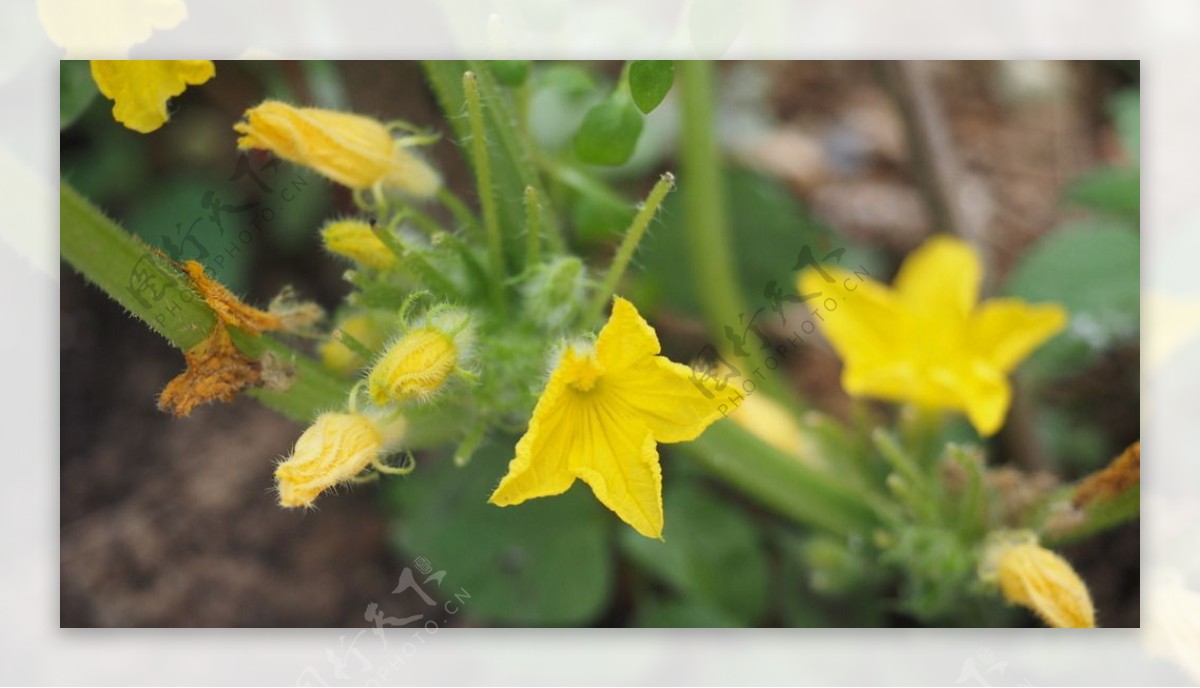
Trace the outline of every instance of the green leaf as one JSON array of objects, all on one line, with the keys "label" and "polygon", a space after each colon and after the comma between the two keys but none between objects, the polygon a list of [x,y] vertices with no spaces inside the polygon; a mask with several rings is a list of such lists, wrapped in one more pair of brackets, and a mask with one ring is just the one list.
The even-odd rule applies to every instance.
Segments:
[{"label": "green leaf", "polygon": [[1125,220],[1136,230],[1140,219],[1140,173],[1137,167],[1102,167],[1085,173],[1071,182],[1065,193],[1067,199],[1080,206]]},{"label": "green leaf", "polygon": [[99,93],[91,74],[89,61],[83,60],[60,61],[60,129],[66,129],[79,118]]},{"label": "green leaf", "polygon": [[574,139],[574,150],[583,162],[596,165],[616,166],[625,163],[632,156],[643,126],[643,117],[625,93],[618,91],[588,111]]},{"label": "green leaf", "polygon": [[623,529],[620,542],[623,550],[650,574],[689,598],[689,603],[712,607],[741,625],[755,625],[766,612],[768,585],[767,559],[760,535],[744,511],[698,483],[677,483],[668,489],[664,498],[665,522],[663,541],[648,539],[629,529]]},{"label": "green leaf", "polygon": [[1093,221],[1065,226],[1045,236],[1023,256],[1011,275],[1003,293],[1035,303],[1051,302],[1063,305],[1071,315],[1067,331],[1048,343],[1030,359],[1029,366],[1038,375],[1055,375],[1069,372],[1119,341],[1136,339],[1140,321],[1140,236],[1112,222]]},{"label": "green leaf", "polygon": [[464,610],[471,616],[495,623],[532,626],[581,625],[592,623],[607,606],[614,580],[606,536],[614,518],[598,504],[585,485],[579,484],[565,494],[501,509],[486,502],[512,456],[512,442],[493,442],[479,449],[468,466],[459,469],[447,458],[432,462],[422,461],[410,479],[389,481],[389,495],[400,512],[395,521],[397,541],[410,556],[426,556],[457,587],[466,588],[472,598]]},{"label": "green leaf", "polygon": [[648,114],[656,108],[665,98],[672,86],[674,79],[674,62],[670,60],[639,60],[631,62],[628,81],[631,94],[634,102],[642,113]]},{"label": "green leaf", "polygon": [[491,70],[498,82],[508,87],[517,87],[524,83],[529,73],[529,61],[523,60],[493,60],[488,63]]}]

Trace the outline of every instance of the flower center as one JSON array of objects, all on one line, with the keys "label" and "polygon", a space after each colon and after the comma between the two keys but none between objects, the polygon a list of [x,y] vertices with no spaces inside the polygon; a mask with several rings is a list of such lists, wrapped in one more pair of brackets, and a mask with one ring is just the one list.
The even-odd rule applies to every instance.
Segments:
[{"label": "flower center", "polygon": [[580,352],[573,348],[569,348],[564,354],[561,365],[563,366],[566,379],[569,386],[574,389],[581,392],[587,392],[591,391],[604,371],[594,353],[590,351]]}]

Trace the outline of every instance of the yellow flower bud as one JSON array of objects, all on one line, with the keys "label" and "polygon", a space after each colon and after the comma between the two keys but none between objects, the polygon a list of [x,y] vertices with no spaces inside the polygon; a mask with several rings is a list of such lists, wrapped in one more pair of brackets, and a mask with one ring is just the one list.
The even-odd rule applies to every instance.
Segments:
[{"label": "yellow flower bud", "polygon": [[280,505],[284,507],[310,506],[320,493],[339,484],[350,481],[378,462],[380,456],[388,446],[398,441],[403,432],[403,421],[398,421],[383,429],[367,415],[356,413],[324,413],[299,438],[291,456],[277,466],[275,473]]},{"label": "yellow flower bud", "polygon": [[364,266],[381,270],[388,270],[396,264],[397,257],[374,232],[368,222],[354,219],[347,219],[329,222],[321,231],[322,240],[327,250]]},{"label": "yellow flower bud", "polygon": [[1091,628],[1095,626],[1094,609],[1088,590],[1077,574],[1061,556],[1040,546],[1035,535],[1027,531],[994,533],[985,545],[979,573],[983,581],[998,584],[1002,594],[1010,602],[1024,606],[1037,613],[1049,626],[1061,628]]},{"label": "yellow flower bud", "polygon": [[307,166],[333,181],[353,189],[369,189],[378,184],[397,189],[416,197],[429,197],[442,186],[438,173],[394,138],[388,128],[381,122],[364,116],[315,108],[299,108],[277,101],[266,101],[245,113],[246,121],[235,124],[234,130],[242,135],[238,140],[238,149],[263,149],[291,162]]},{"label": "yellow flower bud", "polygon": [[[359,355],[336,338],[332,338],[320,346],[319,351],[323,364],[328,368],[342,375],[349,375],[365,363]],[[338,326],[338,330],[345,332],[369,349],[374,349],[382,344],[384,333],[372,317],[368,315],[355,315],[346,319]]]},{"label": "yellow flower bud", "polygon": [[379,405],[426,397],[440,389],[458,365],[459,351],[452,336],[433,326],[426,326],[409,331],[393,344],[371,371],[368,384],[372,400]]}]

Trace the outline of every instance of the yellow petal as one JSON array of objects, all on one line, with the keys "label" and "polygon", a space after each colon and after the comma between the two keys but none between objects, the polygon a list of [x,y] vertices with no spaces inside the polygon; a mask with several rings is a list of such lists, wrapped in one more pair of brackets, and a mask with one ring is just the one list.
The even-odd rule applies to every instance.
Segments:
[{"label": "yellow petal", "polygon": [[648,428],[635,422],[613,422],[610,416],[616,409],[592,406],[588,408],[583,427],[585,435],[581,440],[588,448],[590,459],[589,463],[573,467],[576,475],[590,486],[598,500],[645,537],[661,539],[664,519],[663,511],[661,469],[654,439]]},{"label": "yellow petal", "polygon": [[388,270],[396,264],[397,258],[390,248],[376,235],[370,223],[362,220],[344,219],[327,223],[321,231],[322,240],[326,249],[333,253],[347,258],[361,265],[378,270]]},{"label": "yellow petal", "polygon": [[234,130],[242,135],[238,140],[239,149],[263,149],[291,162],[307,166],[333,181],[353,189],[369,189],[378,184],[396,188],[417,197],[429,197],[440,188],[441,181],[436,171],[396,142],[385,125],[369,117],[315,108],[297,108],[278,101],[267,101],[245,112],[246,121],[235,124]]},{"label": "yellow petal", "polygon": [[327,413],[321,415],[298,439],[292,455],[276,467],[275,474],[281,507],[309,506],[321,492],[354,478],[367,469],[382,451],[384,438],[371,420],[362,414],[346,413]]},{"label": "yellow petal", "polygon": [[969,327],[969,342],[974,351],[999,370],[1009,372],[1045,341],[1062,331],[1067,322],[1067,312],[1058,305],[1031,305],[1015,299],[994,299],[984,303],[973,315]]},{"label": "yellow petal", "polygon": [[1059,628],[1091,628],[1095,626],[1095,612],[1087,587],[1067,561],[1055,553],[1040,546],[1033,534],[1026,532],[1002,532],[993,535],[986,546],[981,560],[980,575],[985,581],[998,583],[1001,592],[1009,602],[1022,605],[1037,613],[1048,625]]},{"label": "yellow petal", "polygon": [[645,357],[657,355],[661,350],[656,334],[647,322],[642,318],[633,304],[623,298],[615,296],[611,316],[598,335],[596,343],[596,355],[599,362],[608,374],[617,374]]},{"label": "yellow petal", "polygon": [[[907,316],[892,291],[867,277],[859,277],[845,270],[826,268],[826,272],[834,281],[828,281],[816,270],[809,269],[800,274],[797,285],[800,294],[809,295],[809,304],[816,309],[820,306],[821,317],[816,321],[824,335],[846,363],[846,371],[859,370],[868,378],[878,369],[891,366],[897,361],[905,358],[912,347],[912,338]],[[831,311],[819,305],[826,299],[834,299],[835,309]],[[854,394],[869,394],[870,390],[853,391],[847,386],[847,390]]]},{"label": "yellow petal", "polygon": [[379,406],[434,395],[445,383],[458,365],[459,353],[454,340],[450,335],[433,326],[426,326],[409,331],[391,345],[372,369],[368,378],[369,391],[373,401]]},{"label": "yellow petal", "polygon": [[[648,426],[656,441],[670,443],[694,440],[710,425],[723,417],[720,406],[727,402],[725,396],[715,390],[713,378],[703,379],[693,374],[692,369],[659,356],[653,356],[634,363],[618,373],[606,375],[603,383],[606,389],[616,396],[616,400]],[[703,385],[708,394],[697,387],[697,383]]]},{"label": "yellow petal", "polygon": [[215,66],[210,60],[92,60],[91,65],[92,75],[101,93],[114,102],[113,118],[128,128],[141,133],[147,133],[157,130],[168,120],[167,100],[183,93],[189,85],[201,85],[215,76]]},{"label": "yellow petal", "polygon": [[569,466],[580,460],[572,454],[583,450],[577,442],[581,423],[578,410],[560,374],[556,371],[536,405],[527,431],[517,444],[515,458],[510,461],[507,473],[489,499],[490,503],[499,506],[516,505],[533,498],[557,495],[567,491],[577,478]]},{"label": "yellow petal", "polygon": [[909,307],[932,318],[944,327],[948,325],[947,319],[965,321],[977,303],[983,268],[976,253],[966,242],[948,236],[937,236],[930,239],[906,258],[895,280],[895,289]]}]

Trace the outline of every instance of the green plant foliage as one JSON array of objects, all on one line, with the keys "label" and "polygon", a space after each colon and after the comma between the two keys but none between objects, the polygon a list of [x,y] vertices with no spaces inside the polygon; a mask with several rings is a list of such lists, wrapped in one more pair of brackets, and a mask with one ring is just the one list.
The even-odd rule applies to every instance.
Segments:
[{"label": "green plant foliage", "polygon": [[64,129],[70,126],[82,115],[98,94],[98,90],[91,76],[89,62],[84,60],[65,60],[60,62],[60,128]]},{"label": "green plant foliage", "polygon": [[1058,302],[1070,313],[1070,323],[1066,331],[1031,357],[1027,366],[1039,375],[1062,374],[1074,370],[1114,344],[1137,338],[1140,321],[1140,243],[1138,234],[1111,223],[1090,221],[1063,227],[1046,236],[1027,252],[1015,268],[1003,290],[1005,294],[1034,302]]},{"label": "green plant foliage", "polygon": [[473,596],[463,611],[472,617],[497,624],[547,626],[591,624],[607,605],[614,582],[607,538],[614,520],[581,485],[554,499],[533,500],[518,507],[498,508],[486,502],[504,472],[513,444],[511,440],[482,446],[467,466],[459,469],[448,459],[422,464],[411,480],[388,482],[390,502],[397,510],[396,541],[407,553],[428,558],[446,572],[454,590],[463,587]]},{"label": "green plant foliage", "polygon": [[639,60],[631,62],[629,70],[629,88],[635,104],[642,113],[648,114],[661,104],[670,90],[674,80],[674,62],[669,60]]},{"label": "green plant foliage", "polygon": [[607,99],[591,108],[586,115],[574,139],[574,151],[583,162],[590,164],[612,166],[623,164],[632,156],[643,127],[643,117],[628,94],[618,90]]},{"label": "green plant foliage", "polygon": [[761,536],[743,508],[726,501],[713,491],[697,483],[679,483],[666,491],[664,499],[667,526],[664,532],[664,541],[653,541],[628,531],[622,532],[620,541],[623,550],[652,576],[671,587],[688,600],[688,605],[668,608],[677,616],[673,619],[668,615],[663,621],[682,622],[690,618],[709,616],[715,611],[737,621],[738,625],[754,625],[766,611],[768,584],[767,562]]}]

